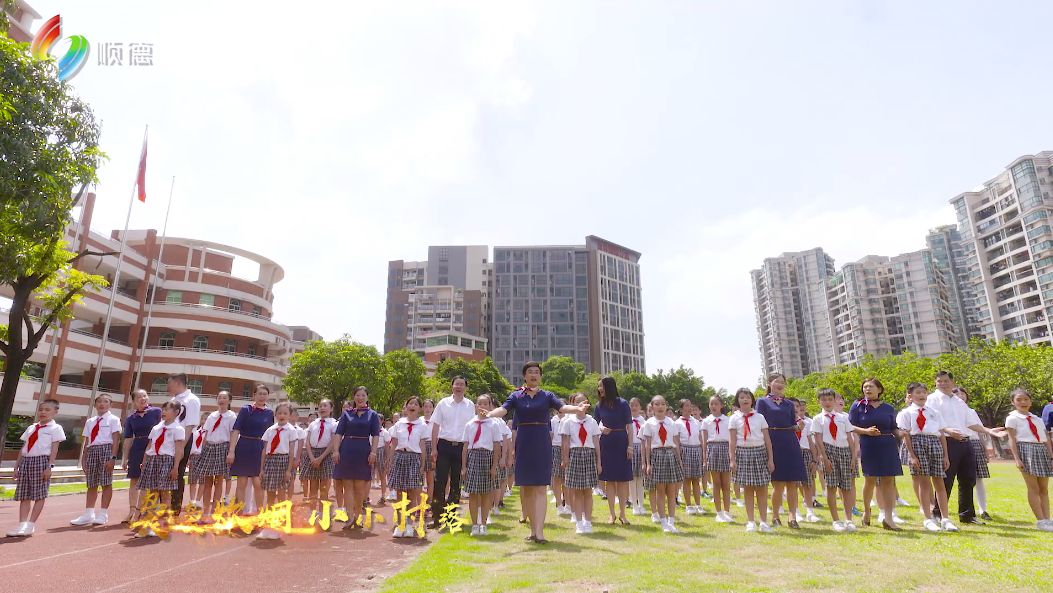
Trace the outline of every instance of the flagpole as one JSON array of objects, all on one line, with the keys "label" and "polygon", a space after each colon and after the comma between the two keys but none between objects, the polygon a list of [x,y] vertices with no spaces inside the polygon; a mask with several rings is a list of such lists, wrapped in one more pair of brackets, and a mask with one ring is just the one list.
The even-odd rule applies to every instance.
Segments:
[{"label": "flagpole", "polygon": [[160,280],[159,275],[159,268],[162,264],[167,232],[167,227],[174,188],[175,177],[173,176],[171,181],[170,192],[158,253],[152,273],[151,283],[147,286],[147,295],[149,299],[148,307],[141,346],[139,350],[139,357],[134,378],[132,392],[140,388],[141,371],[151,323],[153,310],[156,299],[156,292],[157,284]]},{"label": "flagpole", "polygon": [[[110,287],[111,294],[107,309],[101,341],[89,403],[89,406],[94,405],[94,401],[98,391],[108,338],[108,334],[111,324],[112,314],[119,285],[121,271],[132,210],[134,203],[139,180],[138,170],[137,169],[136,180],[133,184],[123,234],[122,232],[120,247],[113,281]],[[143,145],[146,146],[148,135],[148,125],[144,133]]]}]

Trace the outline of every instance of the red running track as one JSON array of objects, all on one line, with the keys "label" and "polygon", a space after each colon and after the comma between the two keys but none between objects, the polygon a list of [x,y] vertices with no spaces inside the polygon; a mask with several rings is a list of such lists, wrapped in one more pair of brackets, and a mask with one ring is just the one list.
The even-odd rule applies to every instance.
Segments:
[{"label": "red running track", "polygon": [[[18,502],[6,501],[0,504],[0,571],[4,591],[43,591],[177,593],[231,589],[256,593],[317,593],[373,590],[417,556],[436,535],[429,531],[426,539],[397,539],[390,537],[390,505],[376,509],[389,523],[374,525],[373,530],[342,530],[339,523],[328,532],[309,535],[284,535],[284,540],[256,540],[254,536],[201,536],[173,533],[167,541],[155,538],[134,539],[126,526],[117,524],[127,511],[126,491],[116,491],[111,509],[111,524],[91,528],[70,526],[69,522],[83,511],[84,495],[63,495],[49,498],[32,538],[6,538],[1,535],[18,527]],[[307,524],[302,510],[295,525]],[[379,495],[375,489],[370,495],[374,501]]]}]

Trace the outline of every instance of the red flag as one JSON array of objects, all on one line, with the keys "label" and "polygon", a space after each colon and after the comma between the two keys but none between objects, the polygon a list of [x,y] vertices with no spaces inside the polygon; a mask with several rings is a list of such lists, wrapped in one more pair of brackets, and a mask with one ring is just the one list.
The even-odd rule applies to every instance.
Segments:
[{"label": "red flag", "polygon": [[145,180],[146,174],[147,150],[147,142],[145,138],[138,170],[137,183],[138,198],[140,202],[145,202],[146,196]]}]

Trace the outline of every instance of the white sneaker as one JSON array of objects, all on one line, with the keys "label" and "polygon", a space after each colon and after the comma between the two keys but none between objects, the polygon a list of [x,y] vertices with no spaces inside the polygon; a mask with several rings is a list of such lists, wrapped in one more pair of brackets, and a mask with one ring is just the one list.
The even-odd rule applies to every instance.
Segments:
[{"label": "white sneaker", "polygon": [[99,513],[96,513],[94,518],[92,522],[95,525],[105,525],[108,520],[108,509],[100,509]]},{"label": "white sneaker", "polygon": [[715,522],[720,523],[726,523],[728,522],[724,515],[723,511],[719,512],[718,511],[715,518]]},{"label": "white sneaker", "polygon": [[480,525],[479,535],[487,535],[488,531],[487,530],[487,526],[485,525]]},{"label": "white sneaker", "polygon": [[939,525],[935,521],[931,519],[927,519],[923,521],[923,528],[930,532],[939,532],[941,529]]},{"label": "white sneaker", "polygon": [[405,537],[405,531],[404,529],[400,530],[397,525],[393,530],[392,537],[397,538],[401,538]]},{"label": "white sneaker", "polygon": [[747,533],[751,533],[756,531],[756,526],[754,522],[752,521],[748,521],[745,526],[745,530]]},{"label": "white sneaker", "polygon": [[486,519],[485,525],[489,525],[492,524],[492,514],[487,516],[487,521]]},{"label": "white sneaker", "polygon": [[820,522],[820,518],[815,515],[811,510],[809,510],[805,519],[806,522],[811,523],[816,523]]},{"label": "white sneaker", "polygon": [[833,521],[832,526],[833,531],[840,533],[844,532],[845,528],[844,524],[840,521]]},{"label": "white sneaker", "polygon": [[772,533],[773,531],[772,527],[770,527],[767,523],[763,522],[761,522],[759,526],[759,531],[763,533]]},{"label": "white sneaker", "polygon": [[883,511],[878,511],[877,516],[877,523],[881,523],[885,521],[885,515]]},{"label": "white sneaker", "polygon": [[572,512],[570,515],[570,518],[569,518],[571,522],[577,523],[579,522],[579,518],[576,514]]},{"label": "white sneaker", "polygon": [[472,525],[471,531],[470,532],[470,536],[476,536],[480,535],[480,530],[478,525]]},{"label": "white sneaker", "polygon": [[696,514],[695,507],[690,505],[686,507],[686,511],[685,511],[687,515],[694,515]]},{"label": "white sneaker", "polygon": [[700,516],[704,515],[708,512],[701,506],[696,506],[696,514]]},{"label": "white sneaker", "polygon": [[896,505],[899,506],[907,507],[911,506],[907,501],[901,498],[897,498]]},{"label": "white sneaker", "polygon": [[907,522],[905,520],[901,518],[894,512],[892,513],[892,517],[893,523],[894,523],[898,525],[904,524]]},{"label": "white sneaker", "polygon": [[651,519],[653,523],[658,524],[662,523],[662,519],[660,517],[657,512],[652,512]]},{"label": "white sneaker", "polygon": [[512,495],[512,491],[510,488],[506,488],[505,492],[505,496],[510,496]]},{"label": "white sneaker", "polygon": [[500,510],[498,506],[494,506],[491,510],[490,512],[490,516],[497,516],[500,514],[499,511]]},{"label": "white sneaker", "polygon": [[941,522],[941,526],[944,531],[953,532],[958,532],[959,530],[950,519],[944,518]]},{"label": "white sneaker", "polygon": [[70,525],[82,526],[91,524],[94,519],[94,509],[86,509],[81,515],[74,519],[70,521]]},{"label": "white sneaker", "polygon": [[667,525],[667,532],[675,534],[680,532],[675,526],[675,521],[673,518],[669,518],[666,523]]},{"label": "white sneaker", "polygon": [[666,533],[672,533],[672,527],[667,518],[662,518],[661,521],[662,531]]},{"label": "white sneaker", "polygon": [[593,526],[591,522],[587,520],[583,520],[582,523],[584,528],[584,532],[585,534],[589,534],[593,533]]},{"label": "white sneaker", "polygon": [[723,511],[723,515],[726,523],[734,523],[735,519],[734,518],[730,513],[730,511]]},{"label": "white sneaker", "polygon": [[641,516],[646,514],[646,513],[642,505],[638,505],[633,507],[631,512],[635,516]]},{"label": "white sneaker", "polygon": [[[6,533],[7,537],[24,537],[28,535],[27,531],[30,524],[27,522],[21,522],[17,528]],[[1040,526],[1042,522],[1039,522]]]},{"label": "white sneaker", "polygon": [[857,528],[853,521],[849,520],[844,522],[844,527],[846,532],[850,532],[853,533],[857,531]]},{"label": "white sneaker", "polygon": [[576,521],[575,533],[579,535],[585,534],[586,533],[583,521],[578,521],[577,523]]},{"label": "white sneaker", "polygon": [[1038,521],[1036,524],[1037,529],[1048,532],[1053,532],[1053,520],[1044,520],[1042,521]]}]

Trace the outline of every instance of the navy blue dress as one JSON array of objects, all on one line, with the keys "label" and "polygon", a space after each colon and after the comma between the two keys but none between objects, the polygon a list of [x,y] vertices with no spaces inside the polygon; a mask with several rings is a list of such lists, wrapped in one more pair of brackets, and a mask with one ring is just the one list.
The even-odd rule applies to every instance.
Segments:
[{"label": "navy blue dress", "polygon": [[849,417],[851,424],[863,428],[876,427],[883,433],[876,437],[860,435],[860,455],[863,473],[867,477],[885,477],[902,475],[897,440],[895,436],[896,426],[896,410],[886,402],[876,405],[861,406],[857,400],[851,407]]},{"label": "navy blue dress", "polygon": [[521,390],[515,390],[501,406],[514,413],[512,429],[516,431],[514,458],[515,480],[516,484],[522,486],[534,486],[551,485],[552,462],[551,428],[549,410],[562,408],[565,404],[554,393],[541,389],[530,397]]},{"label": "navy blue dress", "polygon": [[594,409],[594,418],[612,431],[608,434],[601,434],[599,441],[602,470],[599,474],[599,481],[626,482],[633,480],[632,459],[626,454],[629,446],[628,435],[624,427],[632,422],[631,410],[627,401],[619,397],[613,401],[613,405],[609,406],[601,402]]},{"label": "navy blue dress", "polygon": [[775,469],[771,476],[772,482],[791,482],[806,481],[805,467],[798,440],[795,433],[796,419],[796,412],[794,404],[784,398],[780,404],[776,404],[773,398],[765,397],[757,400],[755,408],[757,413],[763,415],[768,424]]},{"label": "navy blue dress", "polygon": [[346,410],[340,417],[335,433],[343,436],[339,450],[340,459],[334,468],[333,479],[350,480],[372,480],[372,469],[367,458],[372,450],[371,438],[379,435],[381,428],[381,424],[378,414],[370,408],[361,413]]},{"label": "navy blue dress", "polygon": [[274,424],[274,412],[268,408],[257,408],[253,405],[246,405],[241,408],[232,430],[240,430],[240,435],[234,453],[234,462],[230,468],[230,474],[234,476],[255,477],[259,476],[261,468],[261,461],[264,444],[261,438],[268,428]]},{"label": "navy blue dress", "polygon": [[142,413],[134,412],[127,416],[125,420],[123,435],[125,439],[134,439],[130,447],[128,457],[127,474],[129,478],[138,479],[141,475],[141,467],[146,449],[149,443],[149,436],[152,428],[161,422],[162,415],[159,407],[148,406]]}]

